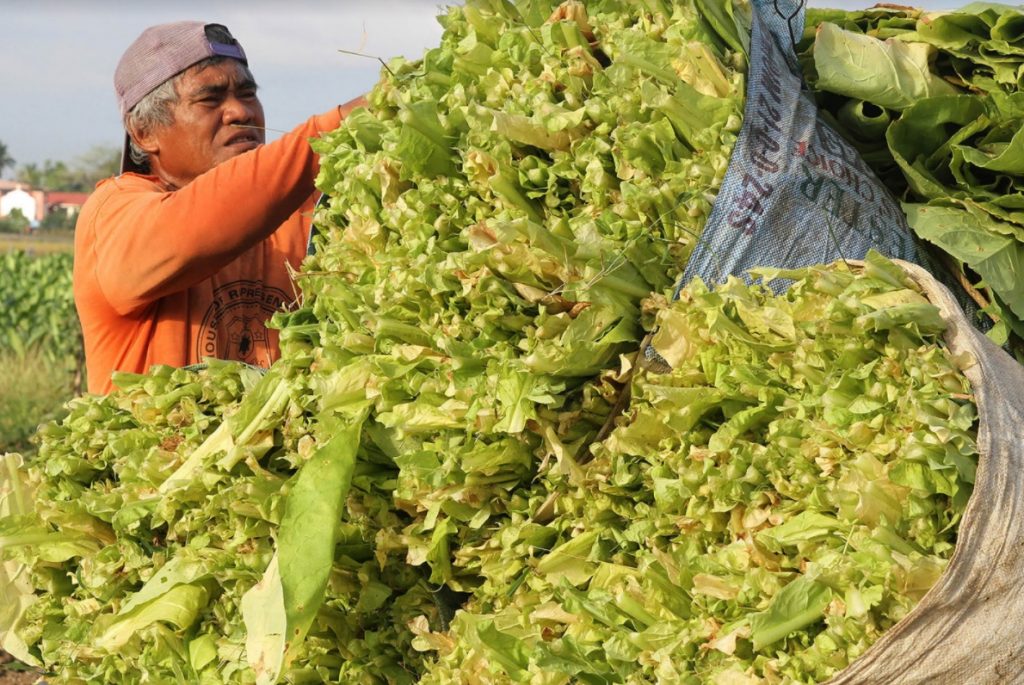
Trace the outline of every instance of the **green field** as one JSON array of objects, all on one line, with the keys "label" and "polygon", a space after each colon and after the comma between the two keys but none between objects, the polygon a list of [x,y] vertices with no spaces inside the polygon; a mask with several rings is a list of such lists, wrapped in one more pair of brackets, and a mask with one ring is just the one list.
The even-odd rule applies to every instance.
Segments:
[{"label": "green field", "polygon": [[0,452],[20,452],[25,453],[34,451],[32,437],[38,425],[59,415],[62,405],[75,395],[75,368],[69,364],[53,360],[35,352],[19,355],[4,351],[0,356],[0,365],[6,370],[0,377]]},{"label": "green field", "polygon": [[80,371],[82,359],[80,329],[74,308],[71,287],[71,251],[73,243],[68,236],[56,235],[31,236],[0,235],[0,366],[5,370],[0,376],[0,453],[11,451],[26,453],[34,451],[33,436],[40,424],[57,416],[66,402],[80,392],[83,380]]}]

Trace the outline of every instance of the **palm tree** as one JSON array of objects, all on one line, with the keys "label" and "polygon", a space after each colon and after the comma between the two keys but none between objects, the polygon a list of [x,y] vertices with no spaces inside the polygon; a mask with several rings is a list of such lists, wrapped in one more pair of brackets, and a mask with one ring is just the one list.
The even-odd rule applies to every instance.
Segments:
[{"label": "palm tree", "polygon": [[0,176],[2,176],[5,169],[14,165],[15,161],[11,156],[10,158],[6,145],[0,140]]}]

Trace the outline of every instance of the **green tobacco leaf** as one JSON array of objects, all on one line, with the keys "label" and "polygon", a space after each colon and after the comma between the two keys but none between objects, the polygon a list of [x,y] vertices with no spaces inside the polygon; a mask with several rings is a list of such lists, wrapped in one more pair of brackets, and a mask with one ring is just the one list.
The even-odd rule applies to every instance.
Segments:
[{"label": "green tobacco leaf", "polygon": [[0,517],[13,516],[26,516],[34,513],[32,489],[27,481],[22,455],[14,453],[0,454]]},{"label": "green tobacco leaf", "polygon": [[904,328],[912,325],[922,332],[935,334],[940,333],[946,329],[946,324],[937,307],[929,303],[901,303],[893,304],[858,317],[854,324],[860,330],[872,330],[877,331]]},{"label": "green tobacco leaf", "polygon": [[[16,631],[25,611],[35,600],[32,584],[29,577],[30,565],[14,560],[7,560],[0,553],[0,596],[3,600],[0,604],[0,648],[25,663],[38,665],[38,660],[29,652],[28,647]],[[32,516],[32,492],[25,480],[21,455],[10,453],[0,456],[0,519],[13,516],[22,517]]]},{"label": "green tobacco leaf", "polygon": [[284,376],[287,368],[283,365],[277,365],[262,377],[239,404],[238,411],[226,420],[160,485],[159,492],[165,494],[194,484],[200,473],[215,462],[222,471],[229,471],[244,455],[242,449],[259,436],[266,435],[276,427],[288,404],[290,388],[289,382]]},{"label": "green tobacco leaf", "polygon": [[719,0],[698,0],[696,3],[708,21],[714,28],[719,37],[728,44],[730,48],[740,53],[746,53],[749,46],[750,36],[750,28],[745,21],[741,21],[736,15],[736,10],[732,2],[723,2]]},{"label": "green tobacco leaf", "polygon": [[920,237],[935,244],[976,271],[1019,319],[1024,319],[1024,244],[1011,237],[1001,234],[994,226],[995,220],[987,221],[960,208],[905,203],[904,208],[910,225]]},{"label": "green tobacco leaf", "polygon": [[427,550],[426,559],[431,569],[430,578],[431,582],[441,585],[451,580],[451,538],[458,530],[456,525],[449,517],[439,521],[433,529]]},{"label": "green tobacco leaf", "polygon": [[118,618],[108,625],[101,627],[101,631],[96,639],[97,646],[108,651],[113,651],[124,645],[139,631],[156,622],[166,622],[182,630],[189,628],[196,620],[210,599],[209,590],[202,585],[177,585],[167,592],[155,599]]},{"label": "green tobacco leaf", "polygon": [[759,651],[798,630],[819,621],[832,598],[832,591],[825,585],[806,576],[801,576],[787,585],[774,597],[770,606],[766,611],[754,614],[750,617],[751,637],[755,651]]},{"label": "green tobacco leaf", "polygon": [[231,436],[235,445],[245,445],[260,433],[273,429],[279,422],[288,402],[291,386],[286,376],[288,367],[283,364],[275,364],[246,395],[239,405],[237,413],[230,417]]},{"label": "green tobacco leaf", "polygon": [[216,640],[215,636],[209,633],[206,633],[189,642],[188,646],[189,658],[189,662],[192,667],[197,673],[213,662],[217,659]]},{"label": "green tobacco leaf", "polygon": [[842,527],[836,518],[812,511],[806,511],[795,516],[782,524],[763,531],[757,534],[757,540],[773,549],[777,550],[785,546],[812,541],[831,535]]},{"label": "green tobacco leaf", "polygon": [[492,129],[499,135],[521,143],[545,150],[568,150],[572,140],[570,134],[563,130],[552,130],[539,121],[535,121],[525,116],[495,111],[491,113],[494,118]]},{"label": "green tobacco leaf", "polygon": [[278,555],[273,556],[261,580],[244,594],[240,603],[240,610],[246,633],[245,645],[246,661],[255,672],[257,685],[274,685],[278,680],[284,662],[287,625]]},{"label": "green tobacco leaf", "polygon": [[834,24],[826,22],[818,27],[814,48],[814,61],[818,76],[816,87],[887,108],[901,110],[924,98],[939,95],[955,94],[957,90],[930,69],[935,53],[935,47],[922,43],[911,43],[895,40],[882,41],[870,36],[844,30]]},{"label": "green tobacco leaf", "polygon": [[[952,171],[962,179],[968,174],[977,175],[976,169],[983,169],[992,172],[1002,172],[1011,177],[1018,177],[1024,173],[1024,136],[1016,124],[1024,114],[1024,93],[1016,92],[1006,96],[1000,93],[991,95],[987,103],[992,124],[983,137],[962,142],[953,147]],[[1019,187],[1019,181],[1013,184]]]},{"label": "green tobacco leaf", "polygon": [[52,527],[44,523],[34,514],[0,518],[0,555],[9,550],[27,549],[38,559],[50,562],[61,562],[77,557],[87,557],[99,550],[101,546],[93,536],[73,531],[54,531]]},{"label": "green tobacco leaf", "polygon": [[884,141],[885,134],[893,120],[893,117],[889,110],[875,106],[863,100],[848,100],[842,105],[837,113],[837,120],[859,140],[866,141]]},{"label": "green tobacco leaf", "polygon": [[402,128],[396,152],[403,161],[403,175],[410,178],[419,175],[434,176],[452,174],[455,170],[451,160],[450,143],[437,117],[437,102],[418,101],[404,107],[401,112]]},{"label": "green tobacco leaf", "polygon": [[192,452],[188,459],[177,469],[160,485],[159,492],[163,494],[187,486],[193,482],[196,476],[203,468],[207,466],[219,455],[229,452],[234,446],[231,433],[231,426],[226,420],[196,449]]},{"label": "green tobacco leaf", "polygon": [[[965,136],[982,129],[989,124],[982,99],[974,95],[951,95],[931,98],[917,102],[905,110],[902,115],[887,131],[887,141],[894,158],[899,165],[912,189],[920,196],[929,199],[944,197],[959,193],[950,187],[948,161],[951,157],[950,146]],[[956,131],[955,137],[950,136],[951,129]]]},{"label": "green tobacco leaf", "polygon": [[194,550],[190,548],[183,548],[180,553],[169,561],[136,593],[128,598],[117,614],[121,616],[126,615],[137,607],[147,603],[164,594],[175,586],[183,584],[192,584],[208,576],[216,569],[232,565],[230,555],[219,550]]},{"label": "green tobacco leaf", "polygon": [[509,634],[499,631],[492,622],[486,622],[477,626],[477,636],[481,643],[487,647],[490,655],[496,663],[500,664],[512,678],[519,679],[529,663],[528,654],[522,641]]},{"label": "green tobacco leaf", "polygon": [[354,473],[362,425],[361,421],[347,425],[331,421],[331,437],[300,470],[286,499],[278,540],[278,553],[284,602],[287,619],[288,653],[293,654],[303,640],[323,602],[325,589],[333,565],[338,526]]},{"label": "green tobacco leaf", "polygon": [[537,565],[537,572],[546,575],[550,583],[556,584],[563,578],[569,583],[574,586],[582,585],[592,577],[597,562],[592,558],[594,546],[598,540],[596,532],[585,532],[572,539],[556,547],[539,561]]}]

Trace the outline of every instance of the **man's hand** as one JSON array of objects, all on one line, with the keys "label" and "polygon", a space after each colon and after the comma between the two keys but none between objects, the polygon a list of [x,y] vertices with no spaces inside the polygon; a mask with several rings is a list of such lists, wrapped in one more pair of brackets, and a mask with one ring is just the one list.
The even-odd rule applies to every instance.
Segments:
[{"label": "man's hand", "polygon": [[362,95],[338,107],[342,119],[346,118],[351,112],[353,110],[359,107],[367,106],[368,102],[363,94]]}]

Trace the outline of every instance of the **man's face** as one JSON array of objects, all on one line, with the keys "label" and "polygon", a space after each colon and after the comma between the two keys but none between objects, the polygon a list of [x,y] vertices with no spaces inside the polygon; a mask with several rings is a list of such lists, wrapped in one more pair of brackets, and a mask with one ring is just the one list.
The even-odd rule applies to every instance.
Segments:
[{"label": "man's face", "polygon": [[187,70],[177,83],[178,102],[172,106],[173,123],[153,132],[159,151],[153,169],[162,179],[177,187],[182,187],[199,175],[219,164],[240,154],[254,149],[265,142],[265,122],[263,108],[256,94],[256,85],[239,61],[228,59],[216,64]]}]

